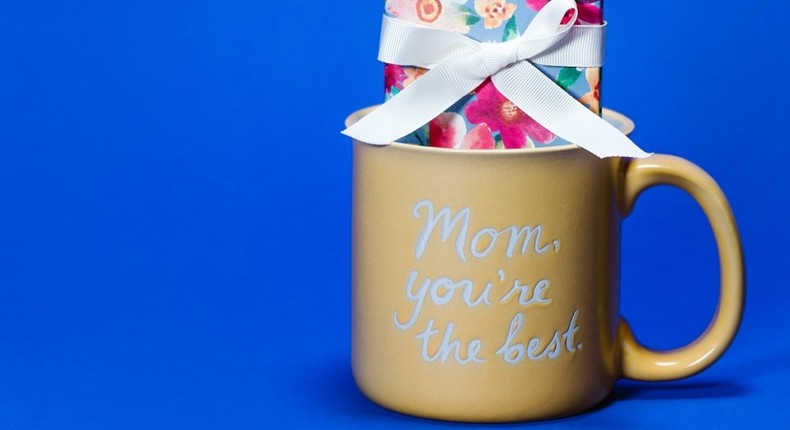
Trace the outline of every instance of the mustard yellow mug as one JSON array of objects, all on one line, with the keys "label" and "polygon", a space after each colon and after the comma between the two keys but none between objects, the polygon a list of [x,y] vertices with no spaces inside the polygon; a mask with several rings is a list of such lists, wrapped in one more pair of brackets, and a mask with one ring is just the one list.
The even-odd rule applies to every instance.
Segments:
[{"label": "mustard yellow mug", "polygon": [[[545,419],[575,414],[594,407],[610,393],[618,377],[654,381],[683,378],[702,371],[720,357],[734,337],[742,316],[744,288],[743,260],[739,236],[731,209],[719,187],[704,171],[682,159],[662,154],[639,160],[614,158],[602,160],[575,146],[525,150],[489,151],[436,149],[396,143],[380,148],[354,141],[353,184],[352,364],[355,381],[366,396],[386,408],[417,416],[456,421],[497,422]],[[663,183],[687,191],[702,207],[713,228],[720,257],[721,287],[717,312],[705,333],[690,345],[673,351],[653,351],[639,344],[618,312],[620,227],[641,191]],[[362,110],[347,119],[351,124],[367,112]]]}]

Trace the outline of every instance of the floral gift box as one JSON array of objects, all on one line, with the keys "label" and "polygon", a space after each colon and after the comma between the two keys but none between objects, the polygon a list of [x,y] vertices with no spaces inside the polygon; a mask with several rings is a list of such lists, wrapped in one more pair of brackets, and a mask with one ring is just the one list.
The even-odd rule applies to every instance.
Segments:
[{"label": "floral gift box", "polygon": [[[528,148],[567,145],[568,142],[556,136],[526,114],[498,91],[488,78],[479,87],[427,124],[405,137],[400,141],[426,146],[471,149]],[[526,28],[535,16],[550,0],[386,0],[385,11],[388,16],[412,23],[460,33],[478,41],[507,41],[519,36]],[[587,108],[600,115],[600,68],[536,66]],[[423,75],[427,70],[416,67],[385,64],[385,98],[390,99]],[[578,12],[576,25],[603,23],[601,1],[577,0]]]}]

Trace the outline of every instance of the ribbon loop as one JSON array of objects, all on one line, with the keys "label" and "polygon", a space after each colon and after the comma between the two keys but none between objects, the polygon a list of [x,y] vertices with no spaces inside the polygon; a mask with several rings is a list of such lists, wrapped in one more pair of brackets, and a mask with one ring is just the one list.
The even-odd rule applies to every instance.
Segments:
[{"label": "ribbon loop", "polygon": [[[531,61],[539,64],[574,67],[599,67],[603,62],[603,40],[605,26],[574,26],[578,11],[574,0],[553,0],[540,10],[522,35],[502,43],[478,42],[458,33],[411,24],[388,17],[384,17],[379,59],[385,63],[423,67],[430,70],[380,107],[347,129],[342,133],[362,142],[377,145],[387,145],[423,126],[468,94],[490,77],[499,91],[525,113],[559,137],[584,148],[601,158],[616,156],[643,158],[650,156],[614,127],[582,105],[534,66]],[[569,23],[563,24],[568,11],[572,11]]]}]

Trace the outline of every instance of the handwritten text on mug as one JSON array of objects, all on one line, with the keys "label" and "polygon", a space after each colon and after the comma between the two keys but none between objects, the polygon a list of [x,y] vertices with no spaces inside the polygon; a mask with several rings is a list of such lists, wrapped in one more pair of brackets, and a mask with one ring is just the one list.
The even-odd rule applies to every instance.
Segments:
[{"label": "handwritten text on mug", "polygon": [[[515,364],[527,360],[555,359],[564,352],[572,354],[583,347],[576,343],[578,310],[573,311],[566,328],[556,330],[551,338],[546,341],[534,336],[524,342],[522,331],[527,321],[526,308],[551,304],[549,293],[550,281],[544,278],[535,280],[515,279],[508,281],[504,270],[498,269],[497,274],[498,282],[488,282],[483,286],[477,286],[468,278],[454,279],[444,276],[433,278],[421,275],[418,270],[411,270],[405,285],[405,294],[412,306],[409,313],[393,312],[393,323],[399,329],[405,331],[413,329],[424,309],[427,300],[435,306],[446,306],[455,299],[471,309],[494,306],[499,303],[516,303],[525,310],[513,316],[502,343],[495,353],[505,362]],[[560,240],[544,241],[543,225],[508,226],[500,229],[489,227],[470,232],[471,208],[463,208],[454,214],[450,208],[444,207],[436,211],[434,203],[429,200],[421,200],[413,206],[413,216],[418,220],[424,217],[424,223],[416,241],[415,256],[418,261],[425,256],[431,237],[435,237],[445,243],[450,242],[457,258],[466,263],[471,258],[483,260],[499,249],[509,258],[519,255],[559,253]],[[483,340],[475,338],[468,341],[464,352],[461,340],[453,338],[454,322],[449,322],[444,328],[436,326],[435,319],[429,318],[424,329],[414,336],[420,345],[420,354],[424,361],[445,363],[449,360],[462,364],[485,362]]]}]

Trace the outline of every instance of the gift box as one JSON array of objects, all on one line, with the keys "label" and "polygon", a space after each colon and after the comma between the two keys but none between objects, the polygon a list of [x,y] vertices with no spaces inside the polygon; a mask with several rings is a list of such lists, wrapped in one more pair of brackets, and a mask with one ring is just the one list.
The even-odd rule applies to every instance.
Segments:
[{"label": "gift box", "polygon": [[[403,137],[398,141],[426,146],[469,149],[528,148],[568,145],[569,142],[558,136],[525,113],[509,100],[487,79],[480,86],[422,127]],[[388,17],[414,24],[459,33],[480,42],[507,42],[521,36],[542,8],[548,4],[550,0],[386,0],[385,12]],[[577,100],[597,115],[601,114],[600,91],[601,67],[563,67],[536,64],[537,68]],[[385,64],[384,69],[385,100],[394,97],[426,73],[426,69],[409,65]],[[603,24],[601,1],[577,0],[578,12],[575,25]],[[569,14],[563,24],[573,19]]]},{"label": "gift box", "polygon": [[342,132],[355,140],[377,146],[386,146],[394,142],[455,149],[536,149],[576,145],[601,158],[614,157],[644,158],[651,156],[601,117],[600,81],[606,25],[603,21],[600,2],[585,0],[524,0],[523,5],[500,0],[388,0],[385,5],[378,59],[385,64],[385,103]]}]

